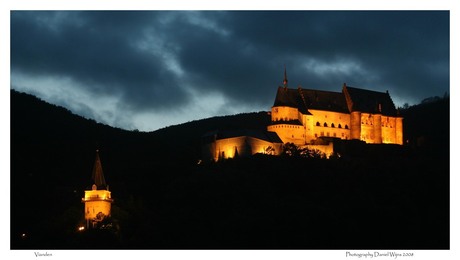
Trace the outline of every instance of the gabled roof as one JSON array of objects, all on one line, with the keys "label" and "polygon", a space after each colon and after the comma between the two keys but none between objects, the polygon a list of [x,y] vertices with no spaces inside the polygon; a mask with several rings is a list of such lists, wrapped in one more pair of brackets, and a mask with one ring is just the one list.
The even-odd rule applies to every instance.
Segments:
[{"label": "gabled roof", "polygon": [[357,88],[351,87],[344,85],[342,90],[345,97],[347,101],[350,112],[357,111],[368,113],[381,113],[382,115],[393,116],[397,116],[397,111],[393,102],[388,92],[380,92]]},{"label": "gabled roof", "polygon": [[323,91],[319,90],[301,89],[301,93],[302,93],[305,99],[308,108],[311,109],[321,110],[332,111],[336,112],[349,113],[346,100],[343,94],[339,92]]},{"label": "gabled roof", "polygon": [[388,92],[385,93],[351,87],[344,85],[341,92],[324,91],[320,90],[304,89],[300,88],[296,89],[290,89],[286,87],[279,87],[277,93],[273,107],[282,106],[296,108],[303,114],[312,115],[308,110],[311,109],[337,112],[344,113],[349,113],[353,111],[358,111],[366,113],[380,113],[384,115],[393,116],[397,116],[397,111],[393,102]]}]

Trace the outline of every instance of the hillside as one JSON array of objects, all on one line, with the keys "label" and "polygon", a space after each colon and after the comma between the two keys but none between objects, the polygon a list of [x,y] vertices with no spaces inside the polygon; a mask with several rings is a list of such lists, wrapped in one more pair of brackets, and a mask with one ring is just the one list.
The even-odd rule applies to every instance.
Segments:
[{"label": "hillside", "polygon": [[[443,99],[430,103],[417,105],[401,111],[405,119],[405,138],[410,142],[396,153],[370,154],[344,160],[320,160],[261,156],[206,165],[198,165],[201,135],[214,129],[255,128],[264,129],[270,120],[266,112],[251,113],[193,121],[147,133],[121,130],[74,115],[70,111],[44,102],[32,96],[11,90],[11,249],[106,248],[149,249],[186,248],[275,249],[349,249],[382,248],[443,249],[449,248],[449,99]],[[112,214],[121,228],[117,237],[102,243],[91,243],[96,236],[83,237],[74,230],[83,217],[82,190],[89,188],[92,168],[97,147],[99,149],[105,176],[115,199]],[[397,230],[398,236],[383,230]],[[368,230],[382,230],[372,234]]]}]

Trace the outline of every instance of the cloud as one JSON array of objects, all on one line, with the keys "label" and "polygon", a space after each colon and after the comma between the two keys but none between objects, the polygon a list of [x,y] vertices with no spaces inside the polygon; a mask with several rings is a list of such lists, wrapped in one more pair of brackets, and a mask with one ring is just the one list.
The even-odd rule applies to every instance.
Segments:
[{"label": "cloud", "polygon": [[226,113],[247,112],[270,109],[278,85],[282,85],[284,65],[288,66],[289,86],[339,91],[344,82],[352,86],[382,91],[389,90],[395,101],[414,103],[430,96],[441,95],[449,90],[449,11],[65,11],[11,11],[11,87],[22,89],[74,110],[83,115],[121,128],[147,130],[153,130],[169,125]]}]

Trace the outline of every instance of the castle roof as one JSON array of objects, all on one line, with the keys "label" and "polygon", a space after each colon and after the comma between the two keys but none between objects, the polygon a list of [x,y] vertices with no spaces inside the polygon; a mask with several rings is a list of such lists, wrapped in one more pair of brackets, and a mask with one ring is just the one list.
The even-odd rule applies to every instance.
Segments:
[{"label": "castle roof", "polygon": [[93,167],[92,178],[93,182],[97,187],[97,189],[106,189],[106,184],[105,179],[103,173],[102,167],[98,151],[97,149],[96,153],[96,157],[95,162]]},{"label": "castle roof", "polygon": [[284,106],[295,108],[304,114],[311,115],[311,113],[307,110],[311,109],[338,112],[343,113],[349,113],[354,111],[358,111],[366,113],[379,113],[390,116],[396,116],[397,112],[394,104],[388,92],[385,93],[357,88],[351,87],[344,85],[342,91],[343,92],[337,92],[317,90],[299,88],[297,89],[292,89],[285,87],[279,87],[277,93],[273,107]]},{"label": "castle roof", "polygon": [[298,89],[304,97],[308,108],[311,109],[331,111],[337,112],[348,113],[348,108],[345,97],[342,93],[336,92],[316,90],[304,89]]},{"label": "castle roof", "polygon": [[368,113],[381,113],[382,115],[393,116],[397,116],[397,111],[393,102],[388,92],[380,92],[357,88],[351,87],[344,85],[342,91],[346,98],[348,103],[348,107],[350,112],[357,111]]},{"label": "castle roof", "polygon": [[285,106],[289,107],[296,108],[302,113],[305,114],[309,114],[308,109],[299,92],[297,89],[292,89],[285,87],[279,87],[277,91],[277,94],[275,99],[274,106]]}]

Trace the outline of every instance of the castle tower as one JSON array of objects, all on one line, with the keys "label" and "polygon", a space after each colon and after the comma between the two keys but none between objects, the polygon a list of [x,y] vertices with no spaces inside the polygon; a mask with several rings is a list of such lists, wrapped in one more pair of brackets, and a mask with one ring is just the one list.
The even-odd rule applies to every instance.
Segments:
[{"label": "castle tower", "polygon": [[349,114],[351,114],[350,119],[350,138],[360,140],[361,138],[361,112],[359,111],[354,111]]},{"label": "castle tower", "polygon": [[98,150],[96,150],[96,157],[95,162],[93,167],[92,180],[93,182],[91,190],[85,190],[85,195],[83,199],[82,197],[82,202],[85,203],[85,220],[87,224],[87,228],[94,227],[105,218],[111,215],[111,203],[114,201],[111,197],[111,193],[108,189],[108,185],[106,185]]},{"label": "castle tower", "polygon": [[382,105],[383,104],[379,103],[377,109],[376,113],[375,113],[373,118],[374,120],[373,124],[374,130],[374,143],[379,144],[383,143],[382,142],[382,124],[381,120],[382,116]]}]

